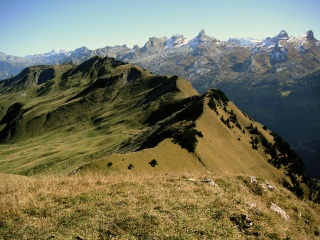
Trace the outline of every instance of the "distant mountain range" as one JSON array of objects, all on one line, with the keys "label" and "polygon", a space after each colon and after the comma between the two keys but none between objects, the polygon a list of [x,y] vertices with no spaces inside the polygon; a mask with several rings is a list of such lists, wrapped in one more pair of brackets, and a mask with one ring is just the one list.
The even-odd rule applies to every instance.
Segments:
[{"label": "distant mountain range", "polygon": [[221,41],[206,35],[203,29],[195,38],[188,40],[182,35],[176,34],[169,38],[165,37],[153,37],[148,40],[143,47],[135,46],[129,49],[126,45],[120,46],[106,47],[93,50],[83,47],[70,52],[61,51],[23,57],[8,56],[2,53],[0,55],[0,78],[5,78],[19,73],[24,67],[40,64],[63,64],[70,63],[76,66],[94,56],[111,57],[121,61],[133,63],[159,74],[170,75],[178,75],[188,80],[202,94],[212,87],[216,87],[223,90],[231,100],[250,115],[287,139],[305,160],[309,173],[313,176],[320,178],[320,111],[319,107],[320,99],[320,42],[314,38],[313,32],[309,31],[299,37],[289,37],[288,33],[283,30],[275,36],[257,40],[251,38],[243,39],[232,38],[227,41]]},{"label": "distant mountain range", "polygon": [[[196,38],[189,40],[182,35],[176,34],[169,38],[165,37],[158,38],[152,36],[147,43],[141,48],[136,45],[131,49],[125,45],[119,46],[108,46],[94,50],[82,47],[72,51],[61,50],[57,52],[53,50],[49,52],[41,54],[29,55],[22,57],[7,55],[4,53],[0,53],[0,79],[4,79],[17,74],[24,68],[28,66],[40,64],[63,64],[71,61],[76,65],[94,56],[112,57],[122,61],[142,63],[146,64],[154,58],[165,59],[170,55],[175,54],[184,54],[192,53],[192,55],[197,55],[201,49],[209,55],[219,57],[228,55],[236,51],[238,47],[242,47],[248,50],[252,55],[268,52],[272,62],[283,62],[287,57],[289,46],[294,47],[298,52],[302,53],[315,47],[320,47],[320,43],[315,39],[312,31],[309,31],[299,37],[290,37],[284,29],[277,35],[271,38],[269,37],[261,40],[250,38],[231,38],[227,41],[220,41],[212,37],[207,36],[202,29]],[[219,62],[217,58],[215,62]],[[205,69],[211,71],[213,69]]]}]

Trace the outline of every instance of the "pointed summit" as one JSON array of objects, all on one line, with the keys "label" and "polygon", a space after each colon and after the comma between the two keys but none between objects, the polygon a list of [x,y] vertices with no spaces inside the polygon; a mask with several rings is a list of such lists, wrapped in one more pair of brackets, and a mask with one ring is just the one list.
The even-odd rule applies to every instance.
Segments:
[{"label": "pointed summit", "polygon": [[202,28],[197,37],[198,38],[203,38],[201,37],[205,36],[205,30],[203,29]]},{"label": "pointed summit", "polygon": [[202,29],[196,37],[189,41],[188,45],[192,48],[196,48],[201,45],[206,44],[212,44],[217,41],[216,39],[205,34],[205,31]]},{"label": "pointed summit", "polygon": [[279,41],[280,40],[285,40],[289,39],[289,36],[285,30],[282,30],[278,35],[273,38],[274,39]]},{"label": "pointed summit", "polygon": [[305,38],[308,40],[315,40],[314,35],[312,30],[310,30],[305,33]]}]

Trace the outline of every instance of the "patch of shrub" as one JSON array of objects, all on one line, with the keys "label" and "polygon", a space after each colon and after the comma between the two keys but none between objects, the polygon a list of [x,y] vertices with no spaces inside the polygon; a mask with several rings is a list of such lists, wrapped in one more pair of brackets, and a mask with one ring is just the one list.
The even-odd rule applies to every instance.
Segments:
[{"label": "patch of shrub", "polygon": [[306,175],[306,171],[305,166],[302,160],[294,151],[287,142],[283,140],[280,136],[275,133],[272,133],[273,136],[275,141],[274,147],[280,152],[282,156],[284,156],[283,161],[286,157],[286,162],[287,160],[290,164],[290,168],[291,172],[299,175],[302,176]]},{"label": "patch of shrub", "polygon": [[226,123],[226,119],[225,121],[224,116],[223,115],[220,119],[225,125]]},{"label": "patch of shrub", "polygon": [[224,105],[224,107],[228,104],[229,100],[226,96],[221,90],[215,89],[211,89],[209,93],[209,101],[208,106],[218,114],[217,109],[217,105],[215,101],[215,100]]},{"label": "patch of shrub", "polygon": [[230,124],[230,119],[229,118],[225,120],[223,116],[222,115],[221,120],[227,127],[231,129],[232,128]]},{"label": "patch of shrub", "polygon": [[300,184],[300,182],[295,174],[293,174],[290,172],[286,174],[289,176],[289,177],[293,185],[293,186],[288,187],[289,190],[294,193],[297,197],[302,198],[303,198],[304,194],[304,192]]},{"label": "patch of shrub", "polygon": [[150,161],[149,163],[152,167],[156,167],[154,166],[158,165],[157,160],[154,159]]},{"label": "patch of shrub", "polygon": [[259,141],[257,137],[254,138],[254,140],[252,136],[251,139],[250,144],[252,144],[252,148],[255,150],[259,149],[258,148]]},{"label": "patch of shrub", "polygon": [[[273,132],[271,133],[274,138],[275,143],[273,144],[267,142],[266,140],[262,141],[262,145],[266,148],[265,152],[270,155],[272,159],[268,162],[277,168],[280,168],[282,165],[286,167],[286,175],[289,177],[292,184],[287,184],[283,186],[288,189],[295,194],[298,198],[308,197],[312,201],[319,203],[320,201],[320,184],[316,181],[312,179],[307,175],[304,163],[298,154],[297,155],[287,142],[283,140],[280,136]],[[302,181],[306,184],[309,190],[309,194],[310,195],[306,196],[304,190],[301,186]]]},{"label": "patch of shrub", "polygon": [[211,89],[210,92],[210,97],[212,97],[218,100],[221,100],[224,105],[227,105],[229,101],[229,100],[224,93],[225,92],[220,91],[222,90],[216,89]]},{"label": "patch of shrub", "polygon": [[173,134],[173,141],[174,143],[178,143],[181,147],[186,149],[190,152],[194,152],[196,148],[198,141],[196,137],[196,136],[203,137],[203,134],[199,131],[192,127],[186,127],[186,128],[178,130]]},{"label": "patch of shrub", "polygon": [[264,190],[262,186],[262,185],[257,182],[250,182],[246,179],[243,179],[243,181],[248,188],[255,194],[261,196],[264,194]]},{"label": "patch of shrub", "polygon": [[243,130],[239,122],[238,122],[236,114],[235,114],[232,109],[230,112],[227,112],[230,114],[229,118],[228,118],[225,120],[223,115],[220,119],[228,128],[232,129],[234,127],[232,126],[231,126],[230,122],[234,123],[235,126],[241,130]]},{"label": "patch of shrub", "polygon": [[218,116],[218,113],[217,108],[214,98],[210,98],[208,104],[209,108],[210,108],[214,111],[215,111]]},{"label": "patch of shrub", "polygon": [[320,203],[320,180],[309,178],[305,180],[305,181],[308,186],[310,190],[309,195],[309,199],[317,203]]},{"label": "patch of shrub", "polygon": [[231,110],[229,120],[230,118],[230,121],[234,123],[238,129],[239,128],[241,131],[242,129],[242,128],[239,122],[238,122],[236,114],[232,111],[234,110]]},{"label": "patch of shrub", "polygon": [[107,167],[110,167],[114,164],[112,162],[108,162]]},{"label": "patch of shrub", "polygon": [[245,232],[245,234],[250,234],[250,231],[247,231],[252,228],[252,222],[250,218],[249,218],[247,214],[241,213],[230,217],[230,219],[233,223],[237,225],[238,229]]},{"label": "patch of shrub", "polygon": [[250,134],[259,135],[260,133],[258,129],[256,128],[258,127],[256,127],[252,128],[249,132]]}]

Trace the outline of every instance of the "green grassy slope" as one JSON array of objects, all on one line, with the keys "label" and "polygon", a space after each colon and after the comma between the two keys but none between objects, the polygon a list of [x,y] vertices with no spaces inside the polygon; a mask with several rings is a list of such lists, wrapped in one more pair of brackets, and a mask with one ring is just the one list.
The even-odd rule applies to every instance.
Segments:
[{"label": "green grassy slope", "polygon": [[[40,172],[69,170],[86,162],[100,157],[106,154],[117,150],[120,144],[126,139],[148,127],[144,123],[153,111],[167,105],[173,101],[177,106],[181,100],[198,93],[188,84],[177,77],[169,77],[153,75],[149,72],[133,65],[121,63],[111,59],[102,59],[97,57],[69,70],[42,84],[35,84],[31,92],[24,98],[20,95],[30,89],[28,88],[19,92],[13,91],[20,81],[25,82],[24,77],[1,89],[5,93],[0,101],[2,108],[0,139],[2,143],[1,147],[1,162],[0,171],[24,174],[36,174]],[[164,110],[161,115],[167,115]],[[30,71],[38,68],[34,67]]]}]

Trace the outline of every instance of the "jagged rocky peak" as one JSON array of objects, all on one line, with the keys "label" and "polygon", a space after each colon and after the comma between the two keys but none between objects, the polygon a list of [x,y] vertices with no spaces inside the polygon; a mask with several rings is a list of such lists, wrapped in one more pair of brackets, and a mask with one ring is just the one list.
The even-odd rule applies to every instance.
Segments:
[{"label": "jagged rocky peak", "polygon": [[164,50],[164,48],[165,42],[167,38],[165,37],[158,38],[156,37],[150,37],[148,43],[147,41],[141,50],[141,51],[146,54],[153,54],[158,53]]},{"label": "jagged rocky peak", "polygon": [[288,40],[289,39],[289,35],[288,34],[285,30],[281,30],[281,31],[278,35],[273,38],[274,39],[279,41],[280,40]]},{"label": "jagged rocky peak", "polygon": [[165,48],[168,49],[179,47],[184,45],[188,43],[189,42],[188,39],[183,36],[184,35],[178,34],[174,34],[173,36],[165,41]]},{"label": "jagged rocky peak", "polygon": [[204,43],[212,43],[216,41],[216,39],[208,36],[205,34],[205,30],[202,29],[197,36],[193,39],[188,42],[190,43],[188,43],[191,48],[196,48],[200,46],[198,45],[202,45]]},{"label": "jagged rocky peak", "polygon": [[216,40],[216,39],[207,35],[206,34],[204,29],[201,29],[201,30],[196,38],[202,40],[211,39],[212,40]]},{"label": "jagged rocky peak", "polygon": [[164,46],[164,44],[167,38],[165,37],[159,38],[155,37],[151,37],[148,42],[145,43],[141,50],[142,50],[142,52],[151,54],[156,53],[163,50]]},{"label": "jagged rocky peak", "polygon": [[202,29],[201,30],[199,33],[197,37],[199,38],[203,38],[201,37],[206,36],[205,31],[206,30]]},{"label": "jagged rocky peak", "polygon": [[312,30],[307,31],[304,35],[304,37],[308,40],[315,40],[314,35]]},{"label": "jagged rocky peak", "polygon": [[51,54],[52,55],[57,54],[55,50],[53,49],[49,52],[48,52],[44,54],[50,55]]},{"label": "jagged rocky peak", "polygon": [[159,38],[155,37],[151,37],[150,39],[149,37],[149,41],[144,45],[146,46],[157,47],[155,46],[162,45],[166,39],[165,37]]},{"label": "jagged rocky peak", "polygon": [[79,48],[78,48],[71,53],[71,57],[72,56],[80,54],[84,54],[90,51],[87,47],[81,47]]},{"label": "jagged rocky peak", "polygon": [[75,50],[73,51],[76,52],[83,52],[89,50],[87,47],[82,47],[78,48]]}]

